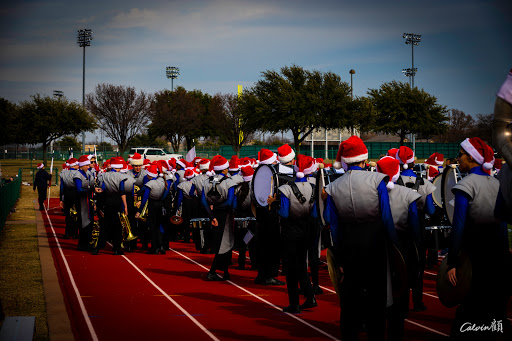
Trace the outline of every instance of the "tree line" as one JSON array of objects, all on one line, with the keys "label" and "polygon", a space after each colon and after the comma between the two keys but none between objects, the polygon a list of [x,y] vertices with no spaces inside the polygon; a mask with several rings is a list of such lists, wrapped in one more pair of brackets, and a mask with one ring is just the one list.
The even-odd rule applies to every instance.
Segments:
[{"label": "tree line", "polygon": [[402,145],[407,135],[413,133],[425,137],[441,137],[448,141],[456,136],[466,137],[467,128],[476,123],[472,117],[454,109],[449,116],[446,106],[437,103],[437,98],[420,89],[412,88],[408,84],[396,81],[384,83],[377,89],[368,89],[366,96],[352,98],[350,85],[335,73],[306,70],[298,65],[282,67],[279,71],[267,70],[261,73],[261,77],[252,87],[245,89],[241,95],[231,94],[210,94],[178,87],[174,91],[164,90],[152,94],[141,91],[137,92],[134,87],[109,84],[98,84],[92,93],[86,95],[85,108],[76,102],[61,98],[44,97],[36,94],[30,100],[15,104],[0,97],[0,114],[5,132],[0,137],[0,144],[19,143],[42,143],[44,153],[49,144],[68,135],[74,135],[99,128],[118,145],[121,153],[144,135],[161,137],[170,143],[176,153],[184,141],[188,150],[198,138],[209,138],[232,146],[236,152],[253,139],[256,133],[281,133],[291,131],[295,149],[299,150],[299,145],[314,130],[320,128],[331,129],[354,128],[361,132],[379,132],[398,136]]}]

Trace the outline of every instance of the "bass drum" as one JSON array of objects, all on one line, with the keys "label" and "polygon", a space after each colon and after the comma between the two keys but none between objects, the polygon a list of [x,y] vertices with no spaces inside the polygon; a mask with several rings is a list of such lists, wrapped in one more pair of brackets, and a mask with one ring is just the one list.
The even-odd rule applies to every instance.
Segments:
[{"label": "bass drum", "polygon": [[436,188],[432,194],[432,197],[435,205],[440,208],[443,208],[442,189],[442,173],[440,173],[433,179],[432,183]]},{"label": "bass drum", "polygon": [[454,210],[455,200],[455,196],[452,192],[453,187],[460,181],[462,177],[456,165],[452,165],[448,167],[443,171],[442,176],[441,191],[443,207],[446,215],[451,226],[453,224]]},{"label": "bass drum", "polygon": [[343,175],[343,173],[337,173],[331,170],[327,170],[320,168],[317,172],[316,176],[315,197],[317,211],[317,215],[319,218],[319,222],[322,227],[326,227],[327,225],[323,216],[325,206],[325,202],[321,198],[322,190],[328,185]]},{"label": "bass drum", "polygon": [[272,196],[277,193],[277,189],[279,186],[279,180],[275,168],[271,165],[260,165],[256,170],[251,183],[252,189],[252,200],[257,207],[267,207],[268,205],[267,200],[268,196]]}]

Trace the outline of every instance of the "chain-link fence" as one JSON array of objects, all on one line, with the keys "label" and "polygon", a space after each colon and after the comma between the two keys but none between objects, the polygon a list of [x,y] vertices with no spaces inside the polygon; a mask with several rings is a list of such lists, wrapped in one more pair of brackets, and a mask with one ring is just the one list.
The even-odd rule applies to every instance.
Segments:
[{"label": "chain-link fence", "polygon": [[6,220],[9,214],[13,208],[20,196],[20,191],[22,179],[22,169],[20,168],[18,172],[18,176],[11,181],[8,179],[1,179],[0,188],[0,230],[2,230],[4,226]]}]

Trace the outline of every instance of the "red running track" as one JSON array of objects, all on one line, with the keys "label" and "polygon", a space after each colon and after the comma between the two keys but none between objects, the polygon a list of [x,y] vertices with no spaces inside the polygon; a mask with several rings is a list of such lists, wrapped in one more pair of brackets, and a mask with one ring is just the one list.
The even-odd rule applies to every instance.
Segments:
[{"label": "red running track", "polygon": [[[224,282],[205,282],[204,278],[212,262],[213,255],[203,255],[196,251],[193,244],[171,243],[172,249],[165,255],[148,255],[141,251],[126,252],[124,256],[114,256],[109,245],[96,256],[77,250],[77,239],[61,239],[64,232],[64,216],[59,208],[57,199],[52,199],[50,209],[43,213],[48,238],[73,331],[76,340],[122,340],[158,339],[187,340],[295,340],[299,339],[316,340],[340,340],[339,321],[339,303],[324,265],[320,270],[320,283],[325,293],[317,296],[318,306],[295,315],[282,312],[282,307],[289,305],[285,286],[263,286],[254,284],[256,270],[238,270],[233,266],[230,270],[231,280]],[[405,340],[447,340],[455,310],[442,306],[435,291],[435,271],[427,271],[425,278],[425,289],[424,302],[429,310],[419,313],[411,312],[405,324]],[[233,259],[236,266],[236,253]]]}]

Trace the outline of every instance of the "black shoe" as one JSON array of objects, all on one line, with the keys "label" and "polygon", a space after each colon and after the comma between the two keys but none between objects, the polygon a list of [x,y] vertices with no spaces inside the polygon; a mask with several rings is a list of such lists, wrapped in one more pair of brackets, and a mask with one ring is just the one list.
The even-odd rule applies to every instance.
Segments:
[{"label": "black shoe", "polygon": [[112,253],[115,255],[124,255],[124,252],[120,250],[116,250]]},{"label": "black shoe", "polygon": [[239,264],[236,268],[236,269],[241,270],[245,270],[245,265],[241,264]]},{"label": "black shoe", "polygon": [[300,309],[305,309],[312,308],[318,306],[318,305],[315,298],[314,297],[309,299],[307,299],[301,306],[300,304]]},{"label": "black shoe", "polygon": [[82,251],[91,251],[91,247],[89,246],[78,245],[77,248],[77,250]]},{"label": "black shoe", "polygon": [[148,254],[158,254],[158,251],[155,249],[152,248],[150,249],[145,253]]},{"label": "black shoe", "polygon": [[130,247],[127,247],[126,251],[129,252],[133,252],[134,251],[133,247],[129,246]]},{"label": "black shoe", "polygon": [[296,314],[301,312],[299,305],[290,305],[284,308],[283,307],[283,312]]},{"label": "black shoe", "polygon": [[427,307],[422,303],[421,305],[417,305],[411,310],[414,312],[422,312],[427,310]]},{"label": "black shoe", "polygon": [[161,247],[158,251],[159,254],[166,254],[166,251],[162,248]]},{"label": "black shoe", "polygon": [[230,280],[230,274],[227,272],[225,272],[223,276],[223,280],[225,281]]},{"label": "black shoe", "polygon": [[255,284],[265,284],[265,280],[264,279],[260,277],[256,277],[254,281]]},{"label": "black shoe", "polygon": [[270,279],[265,280],[265,285],[272,285],[276,286],[285,285],[286,283],[282,281],[278,280],[274,278],[270,278]]},{"label": "black shoe", "polygon": [[323,294],[323,290],[318,286],[314,286],[313,290],[315,295]]},{"label": "black shoe", "polygon": [[92,250],[91,254],[94,255],[98,255],[99,253],[99,249],[96,248]]},{"label": "black shoe", "polygon": [[209,272],[205,278],[206,281],[223,281],[223,278],[222,278],[215,273],[211,273]]},{"label": "black shoe", "polygon": [[143,251],[148,251],[149,250],[147,245],[144,246],[144,244],[141,249]]}]

